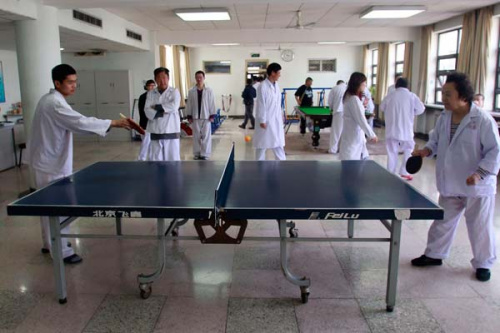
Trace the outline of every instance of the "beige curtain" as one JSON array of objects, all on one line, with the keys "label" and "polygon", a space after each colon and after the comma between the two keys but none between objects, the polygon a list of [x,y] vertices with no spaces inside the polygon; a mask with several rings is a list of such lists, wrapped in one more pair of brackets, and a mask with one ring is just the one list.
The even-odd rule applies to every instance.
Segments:
[{"label": "beige curtain", "polygon": [[362,72],[366,75],[368,75],[369,70],[369,66],[368,61],[370,54],[369,45],[366,45],[362,46]]},{"label": "beige curtain", "polygon": [[429,57],[429,53],[431,49],[431,44],[433,29],[433,25],[429,25],[421,28],[420,58],[420,65],[419,67],[417,92],[416,93],[419,97],[422,102],[427,103],[427,93],[428,75]]},{"label": "beige curtain", "polygon": [[403,77],[407,79],[408,81],[410,91],[411,89],[412,74],[413,60],[413,42],[406,42],[405,45],[404,65],[403,70]]},{"label": "beige curtain", "polygon": [[375,104],[380,104],[387,90],[388,86],[389,49],[389,43],[385,42],[378,44],[378,57],[377,80],[377,86],[375,100]]},{"label": "beige curtain", "polygon": [[180,105],[181,107],[185,106],[184,100],[185,98],[182,87],[181,75],[182,75],[180,67],[180,46],[176,45],[172,45],[173,55],[173,62],[174,82],[171,82],[173,86],[179,90],[181,97],[181,101]]},{"label": "beige curtain", "polygon": [[458,57],[457,70],[468,75],[473,85],[475,92],[484,94],[486,81],[487,69],[487,63],[489,51],[489,42],[491,34],[491,28],[494,6],[488,6],[465,14],[463,20],[461,45]]},{"label": "beige curtain", "polygon": [[192,82],[191,70],[190,63],[190,48],[186,47],[184,48],[185,56],[185,61],[186,71],[185,76],[186,74],[186,80],[188,88],[189,89],[191,88],[193,83]]},{"label": "beige curtain", "polygon": [[166,67],[166,47],[164,45],[160,45],[159,47],[160,61],[160,67]]}]

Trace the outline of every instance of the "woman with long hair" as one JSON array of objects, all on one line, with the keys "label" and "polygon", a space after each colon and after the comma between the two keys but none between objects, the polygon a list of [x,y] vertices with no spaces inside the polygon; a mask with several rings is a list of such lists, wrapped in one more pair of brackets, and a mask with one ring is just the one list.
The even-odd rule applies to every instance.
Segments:
[{"label": "woman with long hair", "polygon": [[339,155],[341,160],[363,160],[369,157],[366,145],[365,133],[371,142],[377,142],[378,138],[367,122],[365,116],[364,107],[361,98],[366,86],[367,77],[362,73],[354,72],[350,77],[347,89],[343,99],[344,107],[344,125],[340,142],[340,153]]}]

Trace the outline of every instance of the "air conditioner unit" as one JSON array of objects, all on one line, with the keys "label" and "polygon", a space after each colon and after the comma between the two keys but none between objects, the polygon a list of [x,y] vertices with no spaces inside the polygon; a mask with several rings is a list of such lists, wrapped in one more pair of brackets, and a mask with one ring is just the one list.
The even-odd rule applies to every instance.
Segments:
[{"label": "air conditioner unit", "polygon": [[105,56],[106,52],[106,50],[98,49],[92,49],[88,51],[76,52],[74,54],[75,56],[79,56],[83,57],[90,56]]}]

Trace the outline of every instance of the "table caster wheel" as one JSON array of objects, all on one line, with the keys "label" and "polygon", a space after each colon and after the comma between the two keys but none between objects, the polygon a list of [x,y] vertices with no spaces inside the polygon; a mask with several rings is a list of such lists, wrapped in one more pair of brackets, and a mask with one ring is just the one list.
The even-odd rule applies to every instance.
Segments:
[{"label": "table caster wheel", "polygon": [[179,233],[178,228],[174,228],[171,233],[172,236],[175,237],[179,236]]},{"label": "table caster wheel", "polygon": [[149,284],[142,284],[139,286],[140,290],[140,295],[142,299],[148,299],[150,296],[152,292],[152,286]]},{"label": "table caster wheel", "polygon": [[297,238],[298,236],[298,229],[296,229],[290,228],[289,230],[289,234],[291,238]]},{"label": "table caster wheel", "polygon": [[303,293],[305,292],[301,293],[301,300],[303,304],[309,303],[308,302],[309,294],[311,293],[307,292]]},{"label": "table caster wheel", "polygon": [[391,306],[387,305],[386,310],[388,312],[393,312],[394,308],[394,306]]},{"label": "table caster wheel", "polygon": [[67,303],[67,298],[63,298],[65,299],[59,299],[59,304],[63,304]]}]

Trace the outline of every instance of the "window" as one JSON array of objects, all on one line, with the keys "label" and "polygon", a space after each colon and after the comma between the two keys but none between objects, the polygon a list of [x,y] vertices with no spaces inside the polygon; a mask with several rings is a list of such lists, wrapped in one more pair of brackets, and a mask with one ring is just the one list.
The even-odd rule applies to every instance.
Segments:
[{"label": "window", "polygon": [[498,44],[497,61],[496,76],[495,81],[494,102],[494,108],[493,106],[494,111],[500,111],[500,36],[499,39]]},{"label": "window", "polygon": [[374,49],[373,51],[372,49],[371,73],[371,87],[373,87],[373,89],[376,89],[377,82],[378,64],[378,49]]},{"label": "window", "polygon": [[336,59],[309,59],[308,62],[308,71],[311,72],[336,72]]},{"label": "window", "polygon": [[455,71],[456,69],[462,29],[457,29],[445,32],[438,34],[438,48],[436,72],[435,96],[435,104],[442,104],[442,87],[446,80],[447,75],[451,72]]},{"label": "window", "polygon": [[396,56],[395,57],[395,83],[397,79],[397,78],[403,76],[404,67],[405,47],[405,43],[399,43],[395,45]]}]

